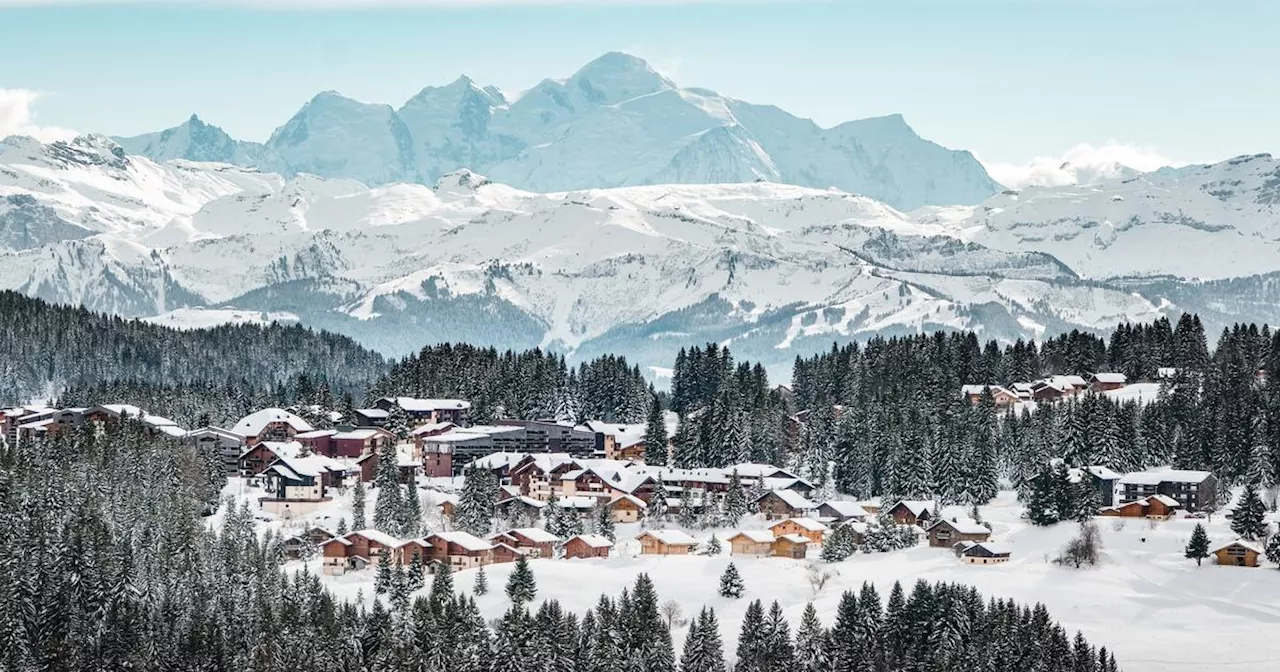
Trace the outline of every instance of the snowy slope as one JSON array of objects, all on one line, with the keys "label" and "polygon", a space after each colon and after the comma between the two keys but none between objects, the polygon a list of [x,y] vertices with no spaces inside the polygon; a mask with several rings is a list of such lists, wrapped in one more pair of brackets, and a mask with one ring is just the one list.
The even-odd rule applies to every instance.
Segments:
[{"label": "snowy slope", "polygon": [[[936,329],[976,329],[997,340],[1040,337],[1076,328],[1106,329],[1123,320],[1146,320],[1180,309],[1171,293],[1198,300],[1208,285],[1165,278],[1160,290],[1092,278],[1061,234],[1035,245],[1034,236],[1008,237],[1033,226],[1001,226],[997,205],[978,210],[933,207],[907,214],[861,195],[767,182],[701,185],[676,184],[544,193],[522,191],[468,171],[451,172],[432,187],[406,183],[370,188],[357,181],[300,174],[290,178],[222,164],[175,161],[160,164],[125,153],[108,139],[96,136],[47,145],[13,138],[0,145],[1,287],[123,314],[205,322],[226,317],[222,312],[173,313],[176,309],[231,305],[248,315],[286,313],[309,325],[344,332],[386,352],[403,353],[434,341],[469,340],[507,347],[553,346],[585,357],[610,351],[627,353],[646,366],[668,366],[677,348],[709,340],[733,344],[740,355],[780,366],[799,355],[871,333],[913,333]],[[1269,158],[1199,169],[1145,176],[1142,185],[1174,180],[1163,193],[1147,187],[1153,210],[1198,196],[1185,191],[1248,168],[1262,174]],[[1235,226],[1204,233],[1230,237],[1245,229],[1265,236],[1270,221],[1265,180],[1255,176],[1252,188],[1210,199],[1234,198]],[[1140,276],[1163,258],[1159,247],[1111,259],[1111,276]],[[997,196],[990,203],[1015,204],[1069,200],[1077,186]],[[1280,271],[1280,264],[1259,245],[1253,268]],[[1132,181],[1101,184],[1102,203],[1116,203],[1105,190],[1134,189]],[[647,80],[640,78],[616,91],[600,88],[603,99],[625,95]],[[1192,257],[1167,255],[1172,273]],[[763,156],[757,164],[725,168],[769,171]],[[1261,214],[1257,222],[1246,216],[1246,206]],[[1088,218],[1088,201],[1073,212]]]},{"label": "snowy slope", "polygon": [[970,239],[995,249],[1049,252],[1082,276],[1097,278],[1164,275],[1211,279],[1275,272],[1280,249],[1280,163],[1265,153],[1212,164],[1157,171],[1083,186],[1033,187],[1016,192],[1004,192],[973,208],[926,208],[916,213],[920,222],[948,221]]},{"label": "snowy slope", "polygon": [[317,95],[263,145],[234,140],[195,117],[170,130],[119,140],[127,150],[161,161],[177,158],[236,163],[292,175],[299,172],[353,179],[372,185],[402,182],[432,184],[441,175],[464,167],[526,190],[543,192],[667,183],[732,183],[760,179],[863,194],[906,210],[928,204],[976,204],[1000,189],[969,152],[948,150],[917,136],[899,115],[856,121],[825,129],[773,107],[747,104],[704,89],[681,88],[635,56],[614,52],[599,57],[566,79],[548,79],[515,97],[463,77],[446,86],[425,88],[398,109],[358,102],[329,91]]}]

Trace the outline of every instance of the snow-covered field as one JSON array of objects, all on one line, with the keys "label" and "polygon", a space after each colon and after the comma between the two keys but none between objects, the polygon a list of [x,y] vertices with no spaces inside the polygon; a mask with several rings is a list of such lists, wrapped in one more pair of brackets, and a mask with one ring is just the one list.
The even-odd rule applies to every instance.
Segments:
[{"label": "snow-covered field", "polygon": [[[1260,568],[1218,567],[1209,558],[1202,567],[1182,556],[1195,521],[1186,519],[1159,522],[1097,518],[1104,540],[1102,563],[1094,569],[1063,569],[1050,561],[1075,531],[1073,523],[1037,529],[1018,519],[1022,509],[1010,491],[980,511],[994,529],[993,539],[1013,546],[1014,558],[1006,565],[976,566],[959,563],[949,550],[922,546],[889,554],[856,554],[841,563],[826,564],[815,558],[805,561],[774,558],[731,558],[725,543],[725,555],[676,557],[639,556],[636,525],[618,525],[619,544],[610,560],[533,560],[539,600],[554,598],[576,613],[591,607],[601,593],[615,594],[645,571],[653,578],[662,600],[673,599],[681,603],[686,618],[704,604],[716,608],[727,647],[731,650],[750,599],[779,600],[794,626],[807,602],[812,601],[830,625],[842,591],[873,581],[884,598],[896,580],[908,587],[918,579],[971,583],[986,596],[1010,597],[1025,603],[1043,602],[1068,631],[1080,630],[1094,643],[1114,651],[1125,672],[1197,672],[1208,669],[1265,669],[1280,662],[1280,640],[1266,634],[1280,627],[1280,571],[1267,562]],[[350,599],[374,600],[374,571],[323,578],[334,593]],[[476,599],[486,617],[497,617],[510,605],[502,589],[512,564],[486,567],[491,592]],[[344,499],[300,521],[262,521],[261,528],[298,529],[311,523],[335,525],[338,518],[350,516]],[[743,599],[731,600],[718,596],[718,578],[730,560],[738,563],[748,591]],[[1223,516],[1204,521],[1215,546],[1234,539]],[[815,596],[807,577],[810,565],[834,574],[824,589]],[[444,524],[429,502],[438,500],[435,492],[423,490],[424,509],[433,530]],[[470,592],[475,570],[456,573],[454,583],[459,590]],[[228,488],[228,494],[245,497],[257,494],[237,479]],[[743,520],[742,529],[766,527],[760,519]],[[943,516],[964,515],[963,508],[947,508]],[[320,573],[319,559],[305,563],[310,571]],[[683,628],[675,632],[677,647],[683,640]],[[287,569],[300,569],[304,563],[294,561]],[[711,531],[694,532],[705,540]]]}]

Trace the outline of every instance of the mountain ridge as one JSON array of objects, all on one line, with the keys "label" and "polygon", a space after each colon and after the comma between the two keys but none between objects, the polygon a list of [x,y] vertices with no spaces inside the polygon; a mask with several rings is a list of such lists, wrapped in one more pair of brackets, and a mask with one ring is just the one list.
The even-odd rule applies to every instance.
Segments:
[{"label": "mountain ridge", "polygon": [[332,178],[352,178],[374,187],[399,182],[434,184],[439,176],[464,168],[529,191],[548,192],[677,182],[694,184],[736,182],[745,177],[862,194],[905,210],[925,205],[975,204],[1002,189],[969,152],[945,148],[919,137],[900,114],[849,121],[826,128],[772,106],[747,103],[701,88],[682,88],[636,56],[610,51],[564,79],[546,79],[513,97],[492,86],[482,86],[464,75],[447,85],[425,87],[398,107],[357,101],[333,91],[319,92],[262,143],[239,141],[194,115],[181,125],[163,131],[116,139],[128,153],[162,161],[177,159],[225,162],[289,176],[304,172]]}]

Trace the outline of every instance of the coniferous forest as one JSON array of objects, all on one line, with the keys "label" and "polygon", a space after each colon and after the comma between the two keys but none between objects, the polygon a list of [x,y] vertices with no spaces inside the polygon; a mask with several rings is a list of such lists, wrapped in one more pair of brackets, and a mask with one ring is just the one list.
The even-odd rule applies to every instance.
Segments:
[{"label": "coniferous forest", "polygon": [[712,611],[705,608],[692,622],[679,654],[652,581],[644,574],[618,595],[602,596],[595,607],[579,616],[565,611],[552,599],[536,605],[519,598],[502,617],[488,624],[472,598],[454,590],[447,572],[438,573],[431,590],[413,598],[403,567],[390,574],[387,593],[368,604],[338,600],[313,573],[284,573],[278,539],[256,533],[251,511],[222,504],[217,516],[209,517],[223,478],[217,464],[188,447],[149,435],[144,427],[130,420],[102,431],[82,430],[0,451],[0,604],[0,669],[9,670],[319,671],[560,672],[714,672],[736,658],[735,670],[803,671],[908,670],[923,672],[969,669],[1001,671],[1112,672],[1117,662],[1077,634],[1073,639],[1040,607],[986,599],[967,586],[918,582],[909,592],[896,584],[885,602],[871,585],[843,596],[832,623],[824,625],[810,606],[793,632],[778,605],[751,604],[732,655]]}]

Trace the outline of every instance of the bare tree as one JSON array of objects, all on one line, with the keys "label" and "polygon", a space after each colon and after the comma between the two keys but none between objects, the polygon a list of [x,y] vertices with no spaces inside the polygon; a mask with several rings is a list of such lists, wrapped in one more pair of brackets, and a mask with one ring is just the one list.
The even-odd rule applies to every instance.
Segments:
[{"label": "bare tree", "polygon": [[1099,557],[1099,552],[1102,546],[1100,533],[1096,525],[1091,521],[1087,521],[1080,524],[1079,534],[1065,545],[1059,555],[1055,560],[1057,564],[1079,568],[1086,565],[1092,566],[1097,564]]},{"label": "bare tree", "polygon": [[834,575],[832,571],[821,569],[815,564],[809,564],[806,571],[808,581],[811,587],[814,596],[817,596],[823,589],[827,583]]},{"label": "bare tree", "polygon": [[660,608],[661,615],[666,624],[668,629],[685,625],[688,621],[682,618],[683,613],[680,605],[675,599],[669,599],[662,604]]}]

